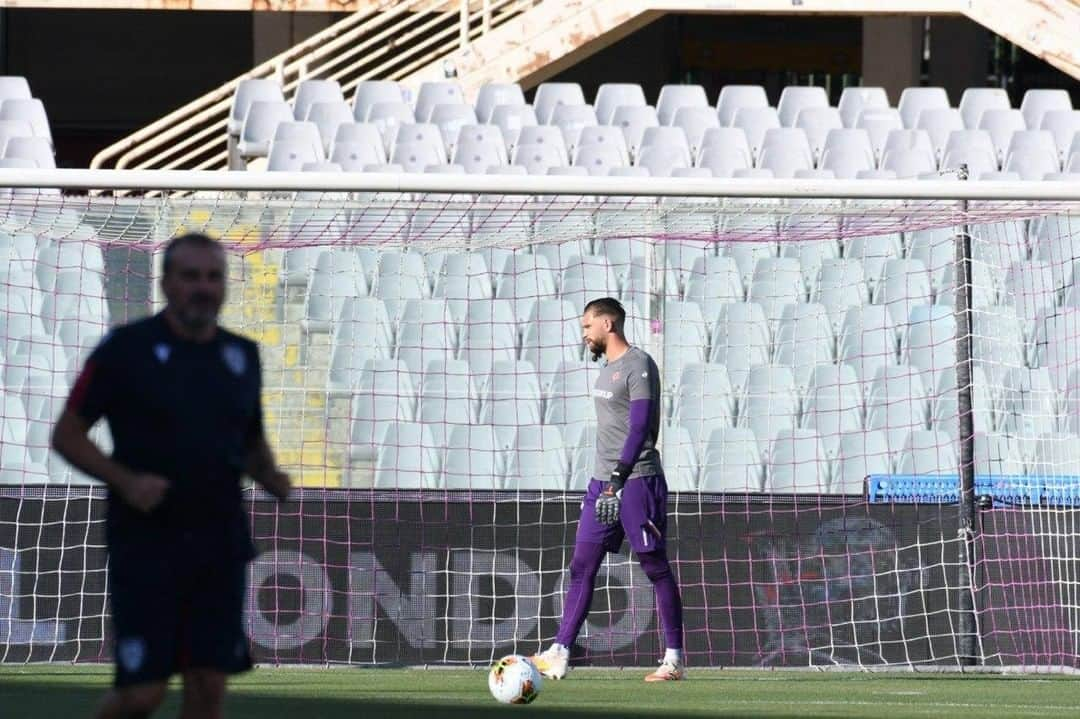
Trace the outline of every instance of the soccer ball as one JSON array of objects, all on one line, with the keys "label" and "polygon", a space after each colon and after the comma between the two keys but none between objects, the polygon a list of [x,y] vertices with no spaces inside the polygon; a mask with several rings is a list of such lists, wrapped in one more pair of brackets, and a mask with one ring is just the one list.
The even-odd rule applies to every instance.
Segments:
[{"label": "soccer ball", "polygon": [[541,688],[542,680],[540,673],[529,659],[520,655],[507,655],[498,660],[491,668],[488,678],[489,689],[493,697],[500,703],[515,704],[527,704],[532,702],[538,695]]}]

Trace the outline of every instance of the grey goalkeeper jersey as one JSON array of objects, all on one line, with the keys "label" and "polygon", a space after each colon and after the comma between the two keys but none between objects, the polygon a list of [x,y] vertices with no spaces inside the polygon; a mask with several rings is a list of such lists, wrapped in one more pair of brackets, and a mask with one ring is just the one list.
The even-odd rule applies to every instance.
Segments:
[{"label": "grey goalkeeper jersey", "polygon": [[630,477],[659,475],[663,473],[660,455],[656,447],[659,429],[661,401],[661,389],[659,372],[654,361],[644,350],[631,346],[619,359],[608,363],[600,371],[593,390],[597,420],[596,458],[594,469],[596,479],[606,480],[617,465],[629,432],[630,404],[632,400],[651,399],[652,405],[645,440]]}]

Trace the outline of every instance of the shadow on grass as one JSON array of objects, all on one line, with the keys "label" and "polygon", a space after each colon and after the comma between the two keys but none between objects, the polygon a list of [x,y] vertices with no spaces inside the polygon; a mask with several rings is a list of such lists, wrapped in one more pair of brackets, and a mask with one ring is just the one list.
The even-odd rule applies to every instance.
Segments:
[{"label": "shadow on grass", "polygon": [[[638,711],[626,705],[614,705],[607,709],[581,709],[545,704],[542,697],[532,705],[521,707],[464,703],[452,704],[461,698],[450,697],[445,705],[430,699],[424,702],[392,702],[381,699],[324,697],[290,697],[257,695],[241,692],[231,692],[227,699],[225,716],[229,719],[379,719],[417,718],[432,719],[478,717],[482,719],[507,716],[506,711],[535,716],[552,716],[561,719],[595,719],[606,716],[628,719],[656,719],[656,712]],[[74,719],[91,716],[107,689],[103,684],[55,683],[36,680],[0,681],[0,716],[24,719]],[[749,716],[747,707],[724,706],[723,700],[719,698],[716,705],[684,710],[674,709],[664,713],[665,719],[676,719],[681,716]],[[795,717],[802,719],[825,719],[836,714],[815,714],[793,710],[789,711],[769,709],[766,713],[752,712],[752,716]],[[174,685],[164,704],[154,717],[177,717],[180,701],[180,691]]]}]

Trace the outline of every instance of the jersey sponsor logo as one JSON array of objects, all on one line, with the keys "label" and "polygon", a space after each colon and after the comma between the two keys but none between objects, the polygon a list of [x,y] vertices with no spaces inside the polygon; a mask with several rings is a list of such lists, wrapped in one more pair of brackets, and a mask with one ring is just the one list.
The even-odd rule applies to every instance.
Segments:
[{"label": "jersey sponsor logo", "polygon": [[117,644],[117,657],[119,662],[125,671],[132,673],[137,672],[142,666],[146,657],[146,643],[144,639],[140,637],[130,637],[119,640]]},{"label": "jersey sponsor logo", "polygon": [[595,387],[592,391],[592,396],[610,400],[613,396],[613,392],[607,390],[603,390]]},{"label": "jersey sponsor logo", "polygon": [[238,376],[243,374],[246,368],[246,357],[242,347],[236,344],[228,344],[223,347],[223,359],[226,365],[232,373]]},{"label": "jersey sponsor logo", "polygon": [[162,365],[167,362],[171,353],[171,347],[165,343],[158,343],[154,345],[153,350],[155,356]]}]

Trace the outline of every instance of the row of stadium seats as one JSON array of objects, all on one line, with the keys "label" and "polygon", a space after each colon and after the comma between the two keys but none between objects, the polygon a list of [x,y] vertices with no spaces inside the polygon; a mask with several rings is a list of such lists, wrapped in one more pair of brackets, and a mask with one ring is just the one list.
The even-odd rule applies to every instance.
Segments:
[{"label": "row of stadium seats", "polygon": [[234,95],[228,130],[240,155],[247,160],[266,158],[270,170],[422,171],[498,172],[516,165],[530,174],[602,174],[634,167],[651,176],[765,176],[784,177],[931,176],[966,165],[973,179],[1037,179],[1080,168],[1080,140],[1074,139],[1080,120],[1066,91],[1028,91],[1020,109],[1012,109],[1003,89],[973,88],[966,91],[958,108],[951,108],[943,88],[907,88],[894,109],[881,88],[846,88],[837,108],[829,107],[824,88],[790,86],[783,90],[777,108],[770,107],[761,86],[725,86],[714,108],[699,85],[667,85],[661,91],[655,108],[647,104],[640,85],[602,84],[592,105],[587,105],[579,85],[549,82],[538,87],[534,104],[526,105],[520,86],[496,83],[481,88],[475,107],[465,102],[462,88],[454,81],[423,83],[414,106],[407,101],[408,91],[391,81],[361,82],[349,105],[336,81],[312,80],[301,83],[290,106],[274,80],[247,80]]},{"label": "row of stadium seats", "polygon": [[[956,474],[958,465],[956,444],[942,431],[921,429],[904,432],[900,450],[890,452],[885,431],[852,430],[827,438],[812,429],[786,428],[776,433],[763,457],[758,436],[748,427],[714,427],[697,443],[687,428],[668,424],[661,432],[661,451],[669,488],[673,491],[862,494],[865,476],[876,474]],[[439,440],[443,425],[391,420],[381,429],[376,461],[375,484],[376,488],[474,490],[584,490],[593,474],[595,452],[589,444],[596,430],[592,425],[579,434],[585,444],[577,446],[566,443],[555,427],[522,426],[501,434],[498,427],[459,424],[449,431],[446,444]],[[1032,474],[1080,475],[1080,436],[1053,434],[1038,438],[1036,453],[1028,464]],[[975,434],[976,473],[1019,476],[1025,473],[1025,462],[1004,435]],[[831,454],[825,449],[825,438],[835,447]]]},{"label": "row of stadium seats", "polygon": [[32,95],[28,81],[23,76],[0,76],[0,168],[42,168],[51,169],[56,167],[53,143],[49,121],[42,101]]}]

